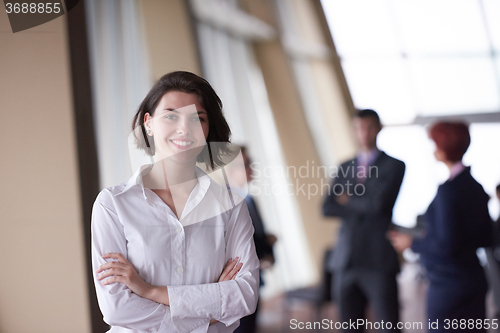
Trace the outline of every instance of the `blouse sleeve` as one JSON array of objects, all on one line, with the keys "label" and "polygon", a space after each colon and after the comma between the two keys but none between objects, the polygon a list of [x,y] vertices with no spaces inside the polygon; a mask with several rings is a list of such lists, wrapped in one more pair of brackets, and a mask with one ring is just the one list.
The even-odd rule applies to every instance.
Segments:
[{"label": "blouse sleeve", "polygon": [[[99,194],[94,204],[92,214],[92,261],[94,281],[98,300],[101,311],[104,317],[104,321],[110,325],[137,330],[143,332],[174,332],[175,330],[169,307],[138,296],[131,291],[124,283],[105,285],[98,281],[96,272],[99,267],[107,261],[101,257],[107,253],[122,253],[127,259],[127,241],[125,237],[123,227],[109,199],[112,194],[105,190]],[[189,323],[192,330],[204,326],[209,327],[205,320],[192,318]]]},{"label": "blouse sleeve", "polygon": [[228,327],[241,318],[255,312],[258,298],[259,276],[259,262],[257,257],[253,240],[253,228],[246,204],[242,201],[232,209],[232,213],[226,229],[226,261],[230,258],[239,257],[243,265],[235,280],[199,285],[168,286],[172,323],[179,332],[189,330],[189,322],[195,321],[200,318],[216,319]]}]

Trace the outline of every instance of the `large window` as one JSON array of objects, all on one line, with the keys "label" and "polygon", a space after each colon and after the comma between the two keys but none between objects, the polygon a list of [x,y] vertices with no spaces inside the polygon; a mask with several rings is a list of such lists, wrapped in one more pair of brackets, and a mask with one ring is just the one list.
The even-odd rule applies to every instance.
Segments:
[{"label": "large window", "polygon": [[500,0],[353,0],[349,1],[335,0],[322,0],[325,12],[354,102],[360,107],[372,107],[380,111],[382,119],[388,124],[411,122],[418,116],[500,112]]},{"label": "large window", "polygon": [[[191,5],[196,18],[196,27],[204,75],[213,86],[224,102],[224,112],[232,131],[232,143],[246,144],[260,174],[269,166],[286,167],[275,122],[273,117],[263,76],[252,50],[251,42],[257,40],[272,40],[276,34],[271,27],[240,9],[234,1],[228,0],[222,1],[192,0]],[[290,289],[307,284],[314,280],[314,273],[297,202],[295,197],[283,195],[256,195],[255,199],[263,216],[267,232],[277,234],[280,240],[274,247],[274,253],[278,259],[273,270],[265,271],[266,287],[262,294],[271,295],[284,288]],[[250,185],[250,193],[268,193],[265,188],[286,188],[287,180],[283,174],[263,181],[257,177]]]},{"label": "large window", "polygon": [[[358,108],[372,108],[378,111],[386,127],[380,135],[379,146],[390,154],[405,161],[407,165],[407,173],[395,210],[395,222],[405,225],[413,225],[416,215],[423,213],[435,192],[437,184],[446,179],[447,172],[433,160],[433,147],[423,126],[440,117],[465,119],[471,123],[472,144],[464,160],[472,166],[472,172],[490,194],[494,194],[494,187],[500,180],[500,162],[497,154],[486,147],[491,144],[500,142],[498,135],[500,128],[500,0],[321,0],[354,104]],[[492,214],[498,214],[498,204],[492,201]]]}]

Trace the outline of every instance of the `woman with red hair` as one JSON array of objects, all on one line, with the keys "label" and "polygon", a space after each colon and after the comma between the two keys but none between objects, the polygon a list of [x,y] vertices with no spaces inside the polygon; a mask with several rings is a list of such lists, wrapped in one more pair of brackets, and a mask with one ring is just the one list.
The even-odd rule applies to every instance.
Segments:
[{"label": "woman with red hair", "polygon": [[492,238],[492,224],[487,205],[489,197],[478,182],[471,176],[470,169],[462,164],[462,158],[471,143],[467,124],[459,122],[439,122],[430,127],[429,136],[436,143],[435,158],[443,163],[450,169],[450,178],[439,187],[436,196],[430,205],[425,215],[427,227],[425,236],[420,239],[413,239],[409,236],[398,233],[391,233],[392,243],[397,250],[401,251],[411,246],[413,252],[421,253],[421,260],[426,269],[428,279],[430,283],[427,298],[427,311],[430,323],[438,323],[437,327],[431,327],[433,331],[442,332],[452,330],[466,330],[470,332],[484,332],[492,324],[485,319],[485,298],[487,290],[487,283],[483,269],[476,255],[477,248],[490,246]]},{"label": "woman with red hair", "polygon": [[431,126],[429,133],[430,138],[435,142],[436,146],[435,154],[437,154],[436,159],[444,163],[450,168],[455,165],[456,171],[464,169],[463,165],[461,162],[463,156],[467,150],[470,144],[470,136],[468,127],[465,123],[459,122],[439,122]]}]

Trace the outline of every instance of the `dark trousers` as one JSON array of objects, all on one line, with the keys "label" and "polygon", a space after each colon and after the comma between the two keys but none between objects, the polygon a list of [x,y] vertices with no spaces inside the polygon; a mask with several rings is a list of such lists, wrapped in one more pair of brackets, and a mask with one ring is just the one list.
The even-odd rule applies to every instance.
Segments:
[{"label": "dark trousers", "polygon": [[[340,319],[342,323],[352,323],[364,319],[366,324],[365,314],[368,304],[370,304],[375,313],[375,320],[371,321],[373,329],[382,332],[401,332],[397,327],[399,320],[399,311],[398,290],[395,273],[380,272],[368,269],[348,269],[343,271],[335,271],[335,278],[332,283],[333,296],[336,301],[340,311]],[[370,329],[370,326],[361,325],[355,327],[345,324],[343,332],[364,332],[366,328]],[[379,328],[374,326],[383,322],[384,326]]]}]

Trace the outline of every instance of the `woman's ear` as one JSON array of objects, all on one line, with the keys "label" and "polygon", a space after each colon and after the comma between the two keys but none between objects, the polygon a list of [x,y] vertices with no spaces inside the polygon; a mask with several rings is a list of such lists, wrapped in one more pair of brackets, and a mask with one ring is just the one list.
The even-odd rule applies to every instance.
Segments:
[{"label": "woman's ear", "polygon": [[146,130],[146,132],[149,136],[153,136],[153,132],[151,126],[152,117],[151,117],[150,113],[146,112],[144,116],[144,126]]}]

